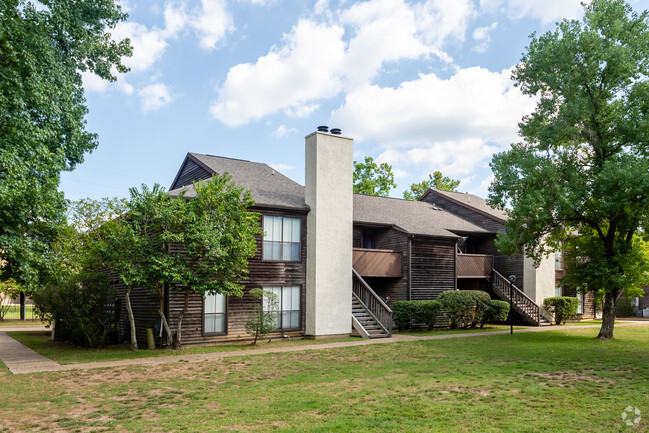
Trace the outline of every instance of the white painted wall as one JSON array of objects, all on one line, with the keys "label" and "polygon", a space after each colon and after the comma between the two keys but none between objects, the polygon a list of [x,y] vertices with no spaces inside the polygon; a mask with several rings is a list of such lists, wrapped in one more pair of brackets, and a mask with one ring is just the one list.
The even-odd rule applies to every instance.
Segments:
[{"label": "white painted wall", "polygon": [[535,268],[533,259],[524,256],[524,292],[541,307],[541,311],[545,317],[549,316],[543,307],[543,302],[546,297],[555,297],[555,270],[554,255],[544,257],[540,263],[538,268]]},{"label": "white painted wall", "polygon": [[306,335],[314,338],[347,334],[351,334],[353,202],[353,140],[342,136],[319,132],[314,132],[306,137],[305,166],[305,202],[311,209],[307,217],[306,315],[305,331]]}]

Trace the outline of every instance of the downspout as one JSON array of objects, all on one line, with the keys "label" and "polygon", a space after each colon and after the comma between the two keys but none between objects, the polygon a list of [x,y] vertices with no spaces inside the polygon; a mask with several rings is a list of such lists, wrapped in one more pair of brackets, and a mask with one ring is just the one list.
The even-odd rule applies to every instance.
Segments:
[{"label": "downspout", "polygon": [[456,247],[454,250],[454,289],[457,290],[457,279],[458,281],[457,274],[457,257],[459,245],[458,247],[459,238],[457,241],[456,239]]},{"label": "downspout", "polygon": [[412,240],[414,236],[415,235],[409,235],[408,240],[408,298],[409,302],[412,298],[411,297],[411,287],[412,289],[411,281],[412,271],[411,273],[412,255]]}]

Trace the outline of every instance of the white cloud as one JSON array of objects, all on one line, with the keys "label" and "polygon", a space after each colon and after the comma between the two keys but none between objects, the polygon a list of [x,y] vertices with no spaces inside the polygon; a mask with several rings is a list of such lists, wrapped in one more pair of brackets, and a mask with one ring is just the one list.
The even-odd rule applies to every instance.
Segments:
[{"label": "white cloud", "polygon": [[286,171],[293,170],[295,167],[282,163],[269,163],[270,167],[280,172],[282,171]]},{"label": "white cloud", "polygon": [[289,116],[306,117],[318,107],[317,101],[331,98],[341,93],[353,91],[373,80],[387,63],[434,56],[449,64],[453,59],[441,49],[447,40],[463,40],[469,18],[475,14],[471,0],[452,2],[440,0],[429,0],[423,4],[411,5],[402,0],[368,0],[334,12],[327,12],[327,0],[319,0],[316,6],[317,14],[310,18],[301,19],[290,33],[284,35],[281,46],[271,48],[268,54],[257,59],[255,63],[242,63],[231,68],[222,87],[218,89],[218,96],[209,109],[213,117],[230,126],[242,125],[282,110]]},{"label": "white cloud", "polygon": [[[295,132],[297,132],[297,129],[293,128],[288,128],[283,124],[282,124],[273,132],[273,136],[279,139],[282,139]],[[279,168],[276,169],[280,170]]]},{"label": "white cloud", "polygon": [[234,126],[246,124],[251,120],[285,109],[297,112],[313,107],[312,100],[333,97],[341,91],[340,65],[344,54],[344,44],[341,39],[343,32],[342,27],[315,23],[308,20],[300,20],[291,33],[284,35],[284,45],[281,49],[274,48],[265,56],[259,58],[255,64],[247,63],[237,65],[230,69],[223,87],[219,91],[218,100],[209,108],[212,115],[227,125]]},{"label": "white cloud", "polygon": [[[545,25],[561,19],[577,19],[583,17],[583,8],[581,4],[583,0],[480,0],[481,9],[488,12],[500,12],[512,19],[520,19],[526,17],[532,17],[540,20],[541,23]],[[585,0],[585,4],[591,1]]]},{"label": "white cloud", "polygon": [[534,107],[534,100],[522,94],[510,81],[511,69],[494,72],[478,67],[460,70],[448,79],[442,79],[433,74],[421,75],[417,80],[405,82],[396,88],[369,85],[350,92],[342,106],[332,114],[329,123],[338,125],[359,140],[374,140],[382,145],[391,147],[408,145],[415,146],[433,142],[471,138],[478,138],[501,143],[509,143],[517,138],[517,125],[522,115],[531,112]]},{"label": "white cloud", "polygon": [[200,40],[200,44],[201,48],[209,50],[216,49],[218,44],[222,41],[227,33],[234,31],[235,28],[232,16],[226,8],[226,4],[224,0],[201,0],[201,8],[194,11],[190,19],[190,24],[195,30]]},{"label": "white cloud", "polygon": [[173,99],[169,87],[162,83],[155,83],[145,87],[138,92],[138,95],[141,99],[141,104],[143,112],[155,111],[170,103]]},{"label": "white cloud", "polygon": [[495,22],[488,26],[475,28],[473,32],[473,38],[478,44],[472,48],[472,50],[481,53],[485,51],[488,47],[491,40],[491,34],[497,27],[497,23]]}]

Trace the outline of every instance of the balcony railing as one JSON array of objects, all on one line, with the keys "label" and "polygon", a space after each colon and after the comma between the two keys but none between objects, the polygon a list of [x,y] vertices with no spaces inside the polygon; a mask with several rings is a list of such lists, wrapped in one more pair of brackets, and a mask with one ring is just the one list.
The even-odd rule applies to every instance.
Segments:
[{"label": "balcony railing", "polygon": [[367,249],[353,248],[353,267],[360,276],[367,277],[402,277],[402,253],[397,251],[389,250]]},{"label": "balcony railing", "polygon": [[493,256],[489,255],[469,254],[457,254],[457,278],[491,278],[493,263]]}]

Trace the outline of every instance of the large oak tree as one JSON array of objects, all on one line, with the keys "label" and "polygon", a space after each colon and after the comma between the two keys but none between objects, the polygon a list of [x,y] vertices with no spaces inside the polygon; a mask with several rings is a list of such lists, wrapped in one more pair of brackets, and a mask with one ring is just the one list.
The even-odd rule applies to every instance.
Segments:
[{"label": "large oak tree", "polygon": [[41,0],[37,3],[24,0],[3,0],[0,4],[0,259],[4,266],[1,279],[14,278],[24,289],[34,289],[43,284],[45,275],[53,269],[48,256],[49,244],[54,237],[56,229],[65,219],[65,203],[62,193],[58,191],[60,171],[70,170],[83,161],[84,154],[96,148],[98,143],[97,135],[87,131],[85,117],[87,110],[80,73],[87,71],[109,81],[116,80],[115,73],[127,71],[120,59],[131,54],[129,41],[114,42],[108,32],[127,17],[114,0]]},{"label": "large oak tree", "polygon": [[527,255],[537,260],[554,250],[562,239],[578,238],[579,255],[568,272],[579,276],[580,290],[595,292],[604,298],[602,324],[598,338],[613,338],[616,296],[624,289],[628,296],[645,279],[647,267],[634,240],[649,216],[649,38],[648,13],[636,14],[630,6],[619,0],[596,0],[586,7],[583,21],[571,20],[558,23],[555,30],[538,37],[534,35],[520,63],[513,72],[513,79],[523,92],[538,98],[536,109],[519,124],[522,141],[513,145],[508,151],[495,155],[491,164],[495,175],[490,194],[491,203],[500,207],[510,206],[506,235],[499,241],[503,251],[513,252],[517,245],[523,245]]}]

